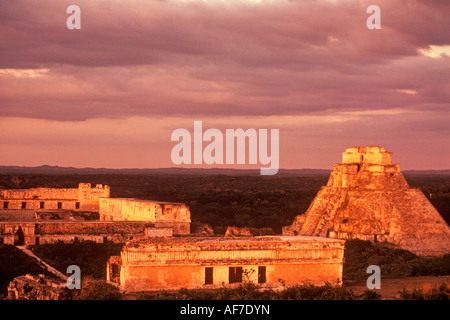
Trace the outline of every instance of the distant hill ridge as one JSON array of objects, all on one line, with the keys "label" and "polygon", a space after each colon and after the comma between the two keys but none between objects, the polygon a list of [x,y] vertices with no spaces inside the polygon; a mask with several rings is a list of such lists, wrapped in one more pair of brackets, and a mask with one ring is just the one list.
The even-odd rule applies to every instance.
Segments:
[{"label": "distant hill ridge", "polygon": [[[118,169],[104,168],[86,168],[64,167],[44,165],[35,167],[15,166],[0,166],[0,174],[169,174],[192,175],[260,175],[260,169],[238,169],[216,168],[149,168],[145,169],[135,168]],[[310,169],[280,169],[276,176],[285,175],[326,175],[330,174],[331,170],[323,169]],[[419,175],[450,175],[450,169],[446,170],[407,170],[403,171],[404,174]]]}]

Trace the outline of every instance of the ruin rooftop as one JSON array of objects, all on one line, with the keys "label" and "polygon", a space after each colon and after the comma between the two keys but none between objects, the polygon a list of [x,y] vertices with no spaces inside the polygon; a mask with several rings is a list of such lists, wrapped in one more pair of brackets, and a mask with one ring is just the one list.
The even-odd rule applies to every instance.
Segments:
[{"label": "ruin rooftop", "polygon": [[157,246],[173,247],[188,246],[213,246],[217,245],[232,246],[239,244],[259,245],[270,244],[279,244],[288,246],[292,243],[325,243],[329,244],[338,243],[342,244],[346,240],[333,239],[324,237],[302,236],[290,236],[281,235],[277,236],[262,236],[240,237],[236,237],[232,238],[223,236],[211,237],[186,236],[178,237],[158,237],[139,239],[128,241],[125,246],[127,248],[143,248]]}]

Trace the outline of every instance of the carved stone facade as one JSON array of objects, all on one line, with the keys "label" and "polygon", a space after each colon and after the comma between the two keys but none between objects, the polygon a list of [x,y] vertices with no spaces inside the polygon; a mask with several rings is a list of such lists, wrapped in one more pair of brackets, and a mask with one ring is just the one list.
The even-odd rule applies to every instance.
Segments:
[{"label": "carved stone facade", "polygon": [[222,237],[193,237],[157,238],[129,241],[123,249],[120,257],[114,256],[108,261],[107,272],[108,280],[119,284],[122,291],[134,292],[164,289],[168,290],[184,288],[192,289],[201,288],[218,288],[236,283],[251,282],[271,287],[300,284],[305,280],[318,285],[328,282],[334,285],[341,285],[345,241],[325,238],[309,237],[263,236],[259,237],[226,238]]},{"label": "carved stone facade", "polygon": [[121,242],[125,242],[131,239],[136,239],[155,234],[158,235],[168,235],[172,231],[165,228],[155,228],[153,224],[145,222],[134,222],[130,221],[126,222],[85,222],[66,222],[6,222],[0,223],[0,244],[21,245],[35,245],[63,241],[67,242],[77,240],[87,240],[102,243],[106,241]]},{"label": "carved stone facade", "polygon": [[380,147],[353,147],[346,150],[343,154],[343,164],[335,164],[327,185],[321,188],[306,213],[296,217],[292,225],[283,228],[283,235],[303,235],[347,239],[357,238],[365,240],[389,242],[420,255],[441,255],[450,252],[450,229],[446,222],[419,189],[410,188],[408,184],[400,170],[399,164],[393,164],[391,160],[392,154]]},{"label": "carved stone facade", "polygon": [[0,209],[8,209],[55,210],[86,210],[99,211],[99,198],[110,198],[110,190],[109,186],[104,186],[99,184],[92,188],[90,183],[80,183],[78,188],[42,188],[20,189],[12,189],[0,190]]},{"label": "carved stone facade", "polygon": [[181,235],[190,233],[190,225],[191,221],[189,208],[185,204],[179,203],[171,203],[146,200],[132,199],[110,198],[100,199],[100,221],[147,221],[152,223],[157,227],[169,227],[173,228],[173,234]]}]

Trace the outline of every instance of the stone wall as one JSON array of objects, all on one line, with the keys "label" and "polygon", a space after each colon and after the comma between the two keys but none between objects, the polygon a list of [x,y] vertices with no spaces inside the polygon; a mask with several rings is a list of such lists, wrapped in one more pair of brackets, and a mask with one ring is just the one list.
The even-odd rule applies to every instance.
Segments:
[{"label": "stone wall", "polygon": [[34,223],[24,222],[4,222],[0,224],[0,244],[21,245],[30,245],[35,244],[35,227]]},{"label": "stone wall", "polygon": [[152,227],[148,228],[145,228],[145,236],[148,237],[169,237],[173,236],[173,228],[171,227]]},{"label": "stone wall", "polygon": [[[283,282],[286,286],[293,286],[308,282],[320,286],[324,285],[327,282],[333,285],[341,285],[341,280],[342,266],[338,263],[327,263],[307,264],[303,263],[271,264],[265,264],[261,265],[237,263],[228,265],[217,265],[213,264],[201,265],[165,266],[153,266],[150,273],[148,267],[140,266],[128,267],[124,268],[121,274],[126,280],[120,287],[122,291],[132,292],[162,290],[178,290],[182,288],[193,289],[217,289],[226,286],[234,286],[229,281],[229,267],[242,267],[245,273],[249,274],[247,282],[258,283],[258,271],[260,266],[266,267],[266,283],[260,285],[263,287],[281,287]],[[205,284],[205,268],[212,268],[213,272],[212,284]]]},{"label": "stone wall", "polygon": [[0,200],[0,208],[7,209],[12,209],[16,210],[20,209],[25,210],[25,209],[34,210],[79,210],[83,207],[83,210],[93,210],[97,207],[98,209],[98,201],[96,206],[92,203],[83,203],[77,200],[31,200],[27,199],[15,200]]},{"label": "stone wall", "polygon": [[[57,220],[78,221],[99,221],[99,216],[98,212],[89,211],[69,210],[45,211],[40,210],[34,213],[34,220],[53,221]],[[1,211],[0,214],[1,217]]]},{"label": "stone wall", "polygon": [[84,201],[97,201],[101,198],[109,198],[110,196],[110,187],[106,185],[97,184],[96,186],[92,188],[90,183],[81,183],[79,184],[78,193],[78,199]]},{"label": "stone wall", "polygon": [[144,233],[146,227],[151,227],[153,224],[142,222],[124,222],[126,221],[111,223],[113,222],[99,222],[48,222],[36,223],[35,234],[103,234],[122,233],[120,234]]},{"label": "stone wall", "polygon": [[35,222],[36,218],[35,211],[29,210],[6,210],[0,209],[0,222]]},{"label": "stone wall", "polygon": [[74,200],[78,199],[78,189],[72,188],[31,188],[29,189],[8,189],[0,191],[0,197],[4,199],[13,200],[22,200],[45,199],[52,200],[56,199],[65,200]]},{"label": "stone wall", "polygon": [[31,209],[35,210],[44,209],[91,210],[98,210],[99,206],[98,202],[100,198],[106,197],[110,197],[110,186],[96,185],[93,189],[90,183],[80,183],[78,188],[42,188],[20,189],[6,189],[0,191],[0,208],[5,209]]},{"label": "stone wall", "polygon": [[189,209],[186,205],[178,203],[171,203],[134,199],[110,198],[102,198],[100,201],[100,207],[99,212],[101,221],[148,221],[154,223],[156,227],[173,227],[173,234],[190,234],[190,213]]},{"label": "stone wall", "polygon": [[[145,222],[123,222],[52,222],[30,223],[5,222],[0,224],[0,242],[5,244],[30,245],[49,243],[59,241],[88,240],[101,243],[107,241],[120,242],[124,242],[131,239],[142,238],[152,232],[148,230],[154,227],[151,223]],[[23,237],[21,240],[19,234]]]}]

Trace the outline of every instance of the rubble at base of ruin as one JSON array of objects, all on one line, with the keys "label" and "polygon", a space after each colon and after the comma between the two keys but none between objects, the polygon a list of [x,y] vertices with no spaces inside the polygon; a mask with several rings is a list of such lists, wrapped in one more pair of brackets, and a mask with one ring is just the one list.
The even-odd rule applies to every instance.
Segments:
[{"label": "rubble at base of ruin", "polygon": [[435,256],[450,253],[450,229],[448,225],[429,201],[419,189],[410,188],[401,171],[399,164],[392,164],[392,154],[380,147],[354,147],[346,149],[342,156],[343,160],[341,164],[335,164],[328,181],[327,185],[321,188],[306,213],[297,216],[292,225],[283,228],[283,235],[298,235],[319,236],[343,239],[351,239],[355,238],[374,241],[387,242],[420,255]]},{"label": "rubble at base of ruin", "polygon": [[15,278],[10,282],[7,288],[7,293],[6,300],[59,300],[66,285],[66,283],[59,280],[49,279],[42,274],[36,275],[26,274]]},{"label": "rubble at base of ruin", "polygon": [[248,236],[259,236],[270,235],[274,235],[276,234],[272,228],[259,228],[239,227],[229,226],[226,231],[225,233],[225,237],[229,237]]}]

